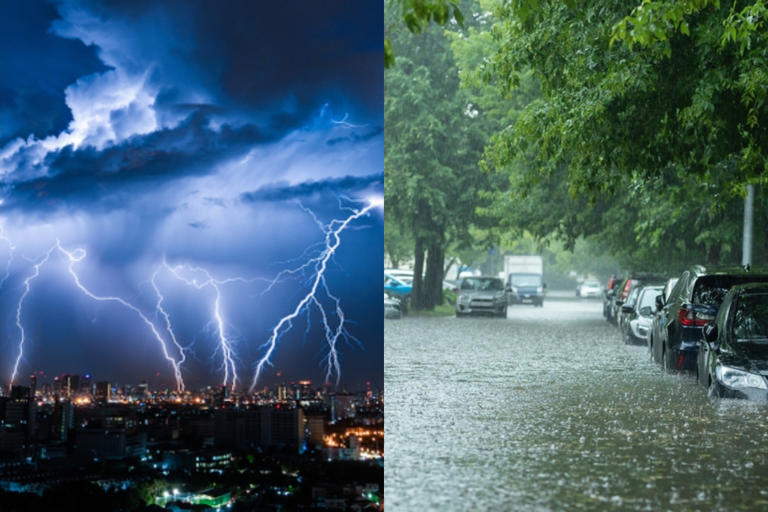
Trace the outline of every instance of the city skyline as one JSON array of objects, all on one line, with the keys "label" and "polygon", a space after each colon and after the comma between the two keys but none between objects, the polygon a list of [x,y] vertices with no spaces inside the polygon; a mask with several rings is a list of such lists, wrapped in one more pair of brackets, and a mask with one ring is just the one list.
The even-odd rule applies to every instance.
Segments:
[{"label": "city skyline", "polygon": [[355,389],[367,380],[383,386],[383,353],[380,273],[383,250],[383,112],[381,13],[362,6],[306,6],[299,15],[287,7],[230,3],[226,6],[136,3],[105,6],[89,2],[4,4],[1,68],[4,80],[0,158],[0,376],[6,386],[13,374],[22,385],[33,368],[52,375],[75,371],[112,375],[114,380],[129,381],[155,376],[170,388],[224,385],[242,391],[286,380],[334,381]]}]

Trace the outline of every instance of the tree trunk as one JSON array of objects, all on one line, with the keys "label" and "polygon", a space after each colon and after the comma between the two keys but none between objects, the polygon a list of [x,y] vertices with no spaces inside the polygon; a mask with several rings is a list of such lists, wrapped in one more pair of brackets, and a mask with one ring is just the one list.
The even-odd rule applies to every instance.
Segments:
[{"label": "tree trunk", "polygon": [[416,310],[424,309],[424,291],[423,293],[424,284],[422,279],[424,264],[424,246],[423,239],[417,238],[415,242],[414,255],[414,268],[413,283],[411,295],[411,309]]},{"label": "tree trunk", "polygon": [[427,265],[425,279],[425,286],[424,305],[425,309],[434,309],[435,306],[442,304],[443,300],[442,295],[442,282],[444,258],[442,243],[438,242],[432,242],[429,246],[427,258]]}]

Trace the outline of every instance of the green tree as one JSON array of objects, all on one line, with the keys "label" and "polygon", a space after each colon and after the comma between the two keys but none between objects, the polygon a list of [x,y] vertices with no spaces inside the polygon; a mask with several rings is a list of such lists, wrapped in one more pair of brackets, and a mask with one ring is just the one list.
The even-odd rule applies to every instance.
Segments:
[{"label": "green tree", "polygon": [[418,36],[403,28],[392,33],[392,43],[399,57],[398,65],[385,73],[385,124],[385,197],[388,215],[392,218],[391,226],[399,228],[403,236],[413,239],[414,271],[413,307],[430,309],[442,302],[442,284],[446,251],[449,247],[460,248],[473,243],[469,228],[478,221],[474,208],[481,203],[476,194],[486,188],[487,175],[482,173],[477,164],[487,137],[482,124],[473,114],[466,91],[460,89],[458,74],[446,35],[440,27],[431,25]]}]

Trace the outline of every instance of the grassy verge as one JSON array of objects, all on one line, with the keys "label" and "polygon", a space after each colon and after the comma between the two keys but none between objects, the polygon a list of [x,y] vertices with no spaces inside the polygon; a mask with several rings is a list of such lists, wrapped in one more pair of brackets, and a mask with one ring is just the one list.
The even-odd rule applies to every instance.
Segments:
[{"label": "grassy verge", "polygon": [[447,316],[451,316],[455,314],[455,306],[451,304],[444,304],[439,306],[438,306],[433,310],[413,311],[409,311],[409,316],[425,316],[434,317]]}]

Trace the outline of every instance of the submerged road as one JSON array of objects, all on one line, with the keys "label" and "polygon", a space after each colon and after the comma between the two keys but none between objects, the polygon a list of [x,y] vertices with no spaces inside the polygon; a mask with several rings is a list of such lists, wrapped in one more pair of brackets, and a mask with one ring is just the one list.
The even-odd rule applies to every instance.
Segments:
[{"label": "submerged road", "polygon": [[385,493],[388,511],[445,510],[768,510],[768,407],[739,401],[712,401],[691,377],[664,374],[649,358],[646,347],[623,345],[617,330],[602,319],[600,301],[578,299],[561,294],[558,300],[546,300],[543,308],[512,306],[506,320],[490,318],[407,318],[385,322],[386,463],[385,468]]}]

